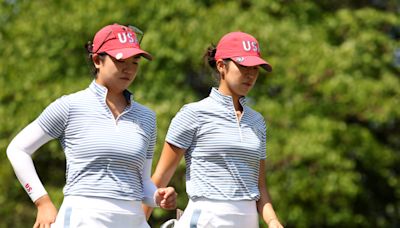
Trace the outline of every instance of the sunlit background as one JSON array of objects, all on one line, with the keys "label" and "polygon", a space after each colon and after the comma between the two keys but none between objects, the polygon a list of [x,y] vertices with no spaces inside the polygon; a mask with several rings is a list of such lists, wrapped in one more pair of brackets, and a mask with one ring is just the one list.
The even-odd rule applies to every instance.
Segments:
[{"label": "sunlit background", "polygon": [[[141,47],[155,56],[152,62],[142,61],[138,77],[130,88],[136,100],[154,110],[157,114],[158,138],[153,164],[156,165],[170,120],[183,104],[204,98],[214,84],[211,73],[203,63],[202,57],[208,45],[217,43],[222,34],[238,30],[253,34],[260,42],[263,57],[273,65],[273,73],[262,72],[254,89],[249,95],[252,107],[264,116],[268,124],[267,167],[267,183],[277,214],[286,228],[333,227],[400,227],[400,4],[397,0],[321,1],[282,0],[200,1],[191,0],[171,1],[110,1],[2,0],[0,9],[0,227],[33,227],[37,210],[18,182],[6,157],[6,148],[11,139],[25,126],[36,118],[46,106],[59,97],[86,88],[93,79],[89,71],[84,45],[103,26],[114,22],[135,25],[145,32]],[[51,197],[58,207],[62,201],[62,190],[65,180],[65,157],[58,142],[54,140],[34,154],[36,168]],[[179,208],[184,209],[187,202],[184,179],[185,168],[183,160],[171,183],[179,193]],[[149,222],[153,228],[174,217],[175,212],[156,209]],[[259,227],[267,227],[261,221]]]}]

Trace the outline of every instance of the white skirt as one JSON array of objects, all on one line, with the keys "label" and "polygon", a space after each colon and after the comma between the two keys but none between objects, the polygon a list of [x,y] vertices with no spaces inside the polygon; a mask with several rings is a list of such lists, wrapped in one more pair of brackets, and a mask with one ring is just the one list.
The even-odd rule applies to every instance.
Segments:
[{"label": "white skirt", "polygon": [[237,201],[225,200],[197,199],[195,200],[190,200],[183,214],[174,227],[177,228],[240,228],[258,228],[258,215],[255,201]]},{"label": "white skirt", "polygon": [[51,227],[54,228],[73,228],[80,227],[89,228],[93,227],[100,228],[123,228],[127,227],[150,228],[146,220],[142,207],[142,201],[136,201],[118,200],[114,199],[94,197],[74,196],[66,196],[64,199],[57,216],[56,221]]}]

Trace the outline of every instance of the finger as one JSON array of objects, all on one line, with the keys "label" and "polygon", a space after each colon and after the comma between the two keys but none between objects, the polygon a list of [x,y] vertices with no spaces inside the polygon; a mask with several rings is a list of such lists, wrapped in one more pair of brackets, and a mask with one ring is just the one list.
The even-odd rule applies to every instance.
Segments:
[{"label": "finger", "polygon": [[169,204],[176,205],[177,203],[177,195],[172,195],[171,197],[166,199],[166,202]]},{"label": "finger", "polygon": [[34,227],[37,228],[42,228],[43,227],[41,222],[36,222]]},{"label": "finger", "polygon": [[169,207],[168,206],[167,202],[164,200],[163,199],[160,203],[160,207],[165,208]]},{"label": "finger", "polygon": [[172,209],[176,208],[176,200],[173,200],[169,201],[164,201],[160,204],[165,208],[168,209]]},{"label": "finger", "polygon": [[173,187],[169,187],[167,188],[168,192],[176,193],[175,189]]},{"label": "finger", "polygon": [[160,206],[162,209],[171,210],[175,209],[177,207],[175,207],[171,205],[160,205]]},{"label": "finger", "polygon": [[176,206],[176,200],[162,200],[160,203],[161,206],[163,207],[167,207],[169,208],[174,206],[175,204]]},{"label": "finger", "polygon": [[161,198],[163,198],[166,192],[164,188],[159,188],[157,191]]},{"label": "finger", "polygon": [[176,194],[173,194],[165,198],[164,199],[166,203],[171,203],[176,202],[177,199]]},{"label": "finger", "polygon": [[170,197],[172,196],[173,198],[175,194],[175,198],[177,194],[173,188],[171,189],[166,189],[165,193],[163,198],[165,199]]}]

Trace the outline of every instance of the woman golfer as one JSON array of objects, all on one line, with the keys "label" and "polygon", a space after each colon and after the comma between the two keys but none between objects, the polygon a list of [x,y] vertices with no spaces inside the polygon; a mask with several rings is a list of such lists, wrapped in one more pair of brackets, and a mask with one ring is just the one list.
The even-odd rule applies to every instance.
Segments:
[{"label": "woman golfer", "polygon": [[[93,64],[95,78],[87,89],[59,98],[47,107],[39,117],[21,131],[12,141],[8,147],[7,154],[19,180],[37,207],[38,211],[34,227],[111,227],[136,227],[145,228],[149,227],[142,209],[142,201],[152,207],[159,206],[166,209],[173,209],[176,204],[176,194],[173,188],[156,188],[150,178],[152,160],[156,139],[156,118],[154,112],[133,100],[128,88],[136,77],[141,57],[151,60],[151,55],[141,49],[138,31],[133,27],[113,24],[104,27],[96,33],[92,44],[87,45],[89,57]],[[31,156],[37,149],[52,139],[59,139],[66,157],[66,183],[64,187],[64,200],[58,212],[39,179],[34,167]]]},{"label": "woman golfer", "polygon": [[[221,227],[254,228],[258,227],[258,213],[270,228],[278,228],[282,227],[274,211],[267,189],[265,179],[266,139],[266,125],[263,116],[247,106],[245,97],[255,84],[259,73],[259,67],[271,72],[271,65],[261,58],[259,43],[253,36],[242,32],[231,32],[222,37],[216,48],[210,47],[205,56],[209,64],[218,74],[219,84],[218,88],[212,88],[208,97],[200,101],[185,105],[172,120],[166,138],[162,154],[152,179],[157,186],[166,186],[173,175],[180,160],[184,155],[186,163],[186,190],[190,198],[187,207],[175,227]],[[146,210],[149,217],[150,210]]]}]

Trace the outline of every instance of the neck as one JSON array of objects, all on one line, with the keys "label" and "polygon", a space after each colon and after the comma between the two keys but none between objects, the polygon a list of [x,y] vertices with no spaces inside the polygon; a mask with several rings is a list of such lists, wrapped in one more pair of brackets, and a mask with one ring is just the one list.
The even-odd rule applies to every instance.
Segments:
[{"label": "neck", "polygon": [[96,83],[107,88],[107,93],[111,95],[112,96],[119,96],[128,88],[124,88],[115,83],[109,82],[100,79],[102,78],[98,77],[95,80]]},{"label": "neck", "polygon": [[243,108],[239,101],[239,97],[235,98],[237,99],[233,98],[233,101],[234,107],[236,111],[241,111],[239,112],[243,111]]},{"label": "neck", "polygon": [[231,92],[230,90],[224,89],[225,88],[220,86],[218,89],[220,93],[227,96],[231,96],[232,98],[234,107],[236,111],[242,111],[243,109],[242,105],[240,104],[239,100],[241,96],[238,95]]},{"label": "neck", "polygon": [[129,104],[127,100],[125,98],[122,93],[117,94],[109,93],[108,93],[106,98],[106,102],[107,104],[116,119],[119,115],[120,115]]}]

